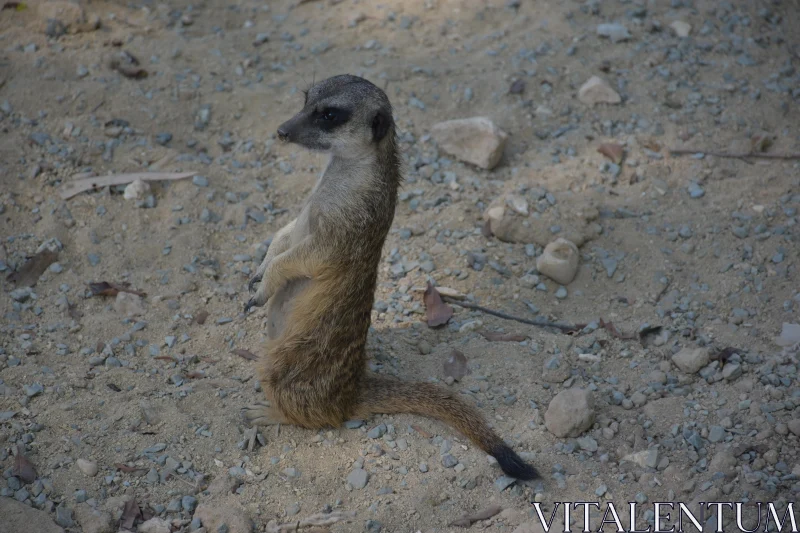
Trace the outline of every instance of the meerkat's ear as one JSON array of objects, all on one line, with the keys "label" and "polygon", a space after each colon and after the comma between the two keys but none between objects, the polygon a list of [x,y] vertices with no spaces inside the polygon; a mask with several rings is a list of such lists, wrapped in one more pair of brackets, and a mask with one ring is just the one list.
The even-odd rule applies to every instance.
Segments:
[{"label": "meerkat's ear", "polygon": [[374,143],[380,142],[385,137],[388,132],[390,124],[389,119],[383,111],[378,111],[373,118],[371,125]]}]

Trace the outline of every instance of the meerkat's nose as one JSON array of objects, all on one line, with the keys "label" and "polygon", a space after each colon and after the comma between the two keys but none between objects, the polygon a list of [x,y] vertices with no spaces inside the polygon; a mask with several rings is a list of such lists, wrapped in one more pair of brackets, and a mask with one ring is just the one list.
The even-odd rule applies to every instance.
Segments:
[{"label": "meerkat's nose", "polygon": [[288,133],[285,129],[281,128],[278,128],[277,132],[278,136],[281,141],[287,141],[288,139]]}]

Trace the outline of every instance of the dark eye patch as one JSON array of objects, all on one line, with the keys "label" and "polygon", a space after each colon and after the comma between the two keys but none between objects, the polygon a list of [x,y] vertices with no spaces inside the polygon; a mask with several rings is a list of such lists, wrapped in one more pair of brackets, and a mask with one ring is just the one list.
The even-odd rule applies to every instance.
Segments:
[{"label": "dark eye patch", "polygon": [[351,117],[352,113],[348,110],[337,108],[329,107],[317,111],[314,113],[317,124],[322,129],[326,131],[331,131],[348,122]]}]

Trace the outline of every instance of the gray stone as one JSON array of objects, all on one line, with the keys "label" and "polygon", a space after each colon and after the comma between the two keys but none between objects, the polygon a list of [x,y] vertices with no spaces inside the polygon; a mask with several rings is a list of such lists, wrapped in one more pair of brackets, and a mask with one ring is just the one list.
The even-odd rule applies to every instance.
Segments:
[{"label": "gray stone", "polygon": [[609,38],[614,43],[622,42],[631,39],[631,35],[627,28],[621,24],[617,23],[604,23],[597,26],[597,35],[603,37]]},{"label": "gray stone", "polygon": [[710,358],[708,349],[703,347],[685,347],[672,356],[672,360],[679,369],[685,373],[689,374],[693,374],[698,372],[710,362]]},{"label": "gray stone", "polygon": [[369,474],[364,470],[360,468],[355,468],[347,477],[347,482],[354,488],[360,490],[364,488],[367,484],[369,479]]},{"label": "gray stone", "polygon": [[387,430],[386,424],[381,424],[371,429],[368,433],[367,436],[372,439],[377,439],[383,437]]},{"label": "gray stone", "polygon": [[502,156],[509,135],[493,123],[488,117],[474,117],[464,119],[451,120],[435,124],[431,130],[431,136],[443,151],[465,162],[490,170],[497,166]]},{"label": "gray stone", "polygon": [[73,514],[73,510],[63,505],[59,505],[56,509],[56,523],[65,528],[69,528],[74,525]]},{"label": "gray stone", "polygon": [[649,448],[649,449],[629,454],[623,457],[624,461],[632,462],[643,468],[655,468],[658,464],[659,454],[657,448]]},{"label": "gray stone", "polygon": [[183,510],[188,512],[192,514],[197,506],[198,502],[197,498],[189,495],[185,495],[181,500]]},{"label": "gray stone", "polygon": [[44,388],[42,384],[38,383],[35,383],[31,385],[26,385],[22,387],[27,397],[31,398],[39,395],[43,392]]},{"label": "gray stone", "polygon": [[166,512],[171,513],[177,513],[181,511],[181,498],[174,498],[166,505]]},{"label": "gray stone", "polygon": [[597,441],[593,438],[589,436],[577,438],[577,442],[581,449],[590,452],[594,452],[598,450],[598,445]]},{"label": "gray stone", "polygon": [[722,370],[722,374],[723,378],[731,382],[741,376],[743,372],[740,364],[733,362],[726,362]]},{"label": "gray stone", "polygon": [[494,482],[494,485],[498,492],[502,492],[513,484],[517,481],[515,478],[508,476],[503,475]]},{"label": "gray stone", "polygon": [[573,388],[561,392],[551,401],[545,414],[545,425],[550,432],[559,437],[577,437],[592,426],[594,419],[594,409],[593,398],[589,390]]},{"label": "gray stone", "polygon": [[603,103],[608,104],[619,104],[622,100],[619,94],[605,81],[597,76],[593,76],[581,86],[578,93],[579,100],[586,105],[592,106]]},{"label": "gray stone", "polygon": [[29,287],[21,287],[10,292],[9,295],[13,300],[18,302],[23,303],[29,299],[34,295],[33,290]]},{"label": "gray stone", "polygon": [[725,437],[725,429],[720,426],[710,426],[709,431],[708,440],[713,443],[721,442]]}]

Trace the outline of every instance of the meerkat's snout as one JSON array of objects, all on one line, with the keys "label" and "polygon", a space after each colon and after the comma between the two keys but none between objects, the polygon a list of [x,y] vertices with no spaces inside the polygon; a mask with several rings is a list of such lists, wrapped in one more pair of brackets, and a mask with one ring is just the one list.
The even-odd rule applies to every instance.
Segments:
[{"label": "meerkat's snout", "polygon": [[281,141],[289,143],[297,141],[298,131],[303,129],[303,120],[302,113],[298,114],[283,123],[277,128],[277,133],[278,137]]},{"label": "meerkat's snout", "polygon": [[278,139],[284,142],[288,142],[289,140],[288,132],[284,129],[280,126],[277,130]]}]

